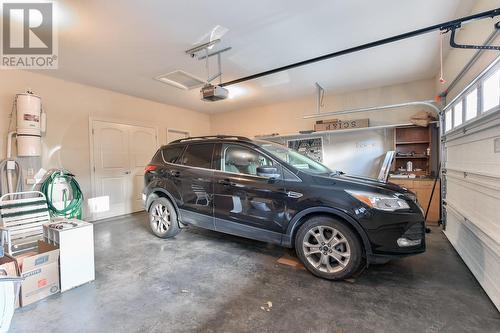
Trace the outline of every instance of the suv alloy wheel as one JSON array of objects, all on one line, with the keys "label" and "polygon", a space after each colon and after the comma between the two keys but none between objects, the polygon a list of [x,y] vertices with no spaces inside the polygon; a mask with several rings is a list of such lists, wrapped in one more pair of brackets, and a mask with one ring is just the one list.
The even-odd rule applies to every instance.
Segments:
[{"label": "suv alloy wheel", "polygon": [[332,218],[325,216],[320,216],[312,218],[302,225],[297,234],[295,242],[295,246],[297,254],[307,269],[317,276],[332,280],[340,280],[349,277],[359,270],[363,264],[361,243],[355,233],[345,224]]},{"label": "suv alloy wheel", "polygon": [[178,226],[177,214],[174,207],[171,202],[167,198],[160,197],[155,199],[151,205],[149,211],[150,228],[155,235],[161,238],[167,238],[172,237],[179,233],[180,230]]}]

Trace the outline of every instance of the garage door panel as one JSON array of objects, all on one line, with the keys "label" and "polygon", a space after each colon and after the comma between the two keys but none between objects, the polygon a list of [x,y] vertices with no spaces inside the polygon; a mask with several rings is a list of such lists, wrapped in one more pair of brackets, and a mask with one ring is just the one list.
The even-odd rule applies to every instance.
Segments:
[{"label": "garage door panel", "polygon": [[466,180],[447,175],[447,195],[446,202],[455,207],[460,207],[460,211],[466,212],[466,217],[478,226],[482,230],[486,233],[491,235],[496,241],[500,243],[500,222],[498,215],[500,204],[500,188],[486,187],[476,183],[472,183]]},{"label": "garage door panel", "polygon": [[498,250],[489,246],[485,240],[488,239],[488,235],[484,234],[481,230],[475,229],[474,225],[463,219],[461,215],[452,208],[446,208],[447,218],[447,222],[445,234],[483,288],[489,296],[497,308],[500,309],[500,289],[497,281],[500,274],[500,259]]},{"label": "garage door panel", "polygon": [[[462,207],[458,207],[453,205],[450,203],[446,205],[447,213],[451,212],[452,216],[462,224],[467,227],[468,231],[472,232],[475,236],[474,239],[480,243],[467,244],[468,247],[473,248],[481,249],[482,252],[485,248],[492,252],[496,257],[500,256],[500,244],[496,235],[485,230],[480,228],[477,223],[472,219]],[[448,230],[448,224],[446,230]]]},{"label": "garage door panel", "polygon": [[486,174],[500,176],[500,153],[495,153],[494,144],[495,146],[495,139],[500,138],[499,128],[495,126],[483,132],[476,133],[451,141],[447,143],[447,158],[446,169],[461,170],[481,174]]},{"label": "garage door panel", "polygon": [[[495,140],[500,139],[500,104],[485,110],[482,96],[487,93],[483,88],[484,80],[490,77],[491,73],[500,71],[500,56],[462,92],[446,106],[443,113],[445,117],[442,123],[445,132],[443,138],[443,190],[445,234],[496,306],[500,311],[500,220],[499,216],[500,208],[500,152],[495,147]],[[453,120],[456,104],[466,107],[462,110],[465,115],[470,106],[467,102],[467,96],[474,90],[478,91],[480,98],[476,101],[477,115],[466,122],[455,125]],[[452,127],[448,117],[452,117]]]}]

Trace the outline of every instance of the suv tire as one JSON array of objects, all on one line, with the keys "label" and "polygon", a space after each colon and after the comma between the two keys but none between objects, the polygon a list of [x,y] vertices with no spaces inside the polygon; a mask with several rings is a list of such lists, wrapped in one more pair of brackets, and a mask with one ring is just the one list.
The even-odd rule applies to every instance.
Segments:
[{"label": "suv tire", "polygon": [[174,206],[168,199],[163,197],[159,197],[153,201],[149,209],[149,225],[153,234],[161,238],[168,238],[173,237],[179,233],[180,229],[178,223],[177,213]]},{"label": "suv tire", "polygon": [[357,272],[361,270],[363,263],[361,242],[355,233],[344,223],[331,217],[323,216],[318,216],[310,219],[301,226],[297,233],[295,240],[295,248],[298,256],[306,268],[313,274],[319,277],[331,280],[338,280],[347,279]]}]

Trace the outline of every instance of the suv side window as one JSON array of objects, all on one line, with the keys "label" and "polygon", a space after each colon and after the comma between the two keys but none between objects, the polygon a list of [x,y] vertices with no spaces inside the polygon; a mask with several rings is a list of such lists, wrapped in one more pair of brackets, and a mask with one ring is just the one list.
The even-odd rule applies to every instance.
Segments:
[{"label": "suv side window", "polygon": [[198,167],[200,168],[211,169],[213,152],[215,145],[211,143],[209,144],[194,144],[188,145],[182,156],[181,160],[181,164],[188,166]]},{"label": "suv side window", "polygon": [[274,162],[272,160],[253,149],[242,146],[230,144],[222,144],[222,156],[221,167],[222,171],[252,175],[257,175],[257,168],[261,166],[273,166]]},{"label": "suv side window", "polygon": [[164,162],[169,163],[175,163],[181,154],[185,146],[175,146],[171,147],[167,147],[162,149],[161,151],[163,158]]}]

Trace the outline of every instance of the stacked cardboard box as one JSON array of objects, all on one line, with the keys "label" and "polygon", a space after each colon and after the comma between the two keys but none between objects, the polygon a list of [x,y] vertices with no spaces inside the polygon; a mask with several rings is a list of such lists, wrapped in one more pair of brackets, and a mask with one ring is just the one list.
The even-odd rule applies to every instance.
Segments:
[{"label": "stacked cardboard box", "polygon": [[0,260],[0,268],[5,269],[9,276],[21,276],[24,280],[22,281],[20,293],[20,305],[25,306],[31,304],[48,296],[60,292],[59,271],[59,249],[42,241],[38,241],[38,250],[25,253],[15,257],[6,256]]},{"label": "stacked cardboard box", "polygon": [[17,258],[20,274],[24,279],[21,286],[21,307],[35,302],[60,291],[58,259],[59,259],[59,249],[42,241],[38,241],[38,251],[29,256],[24,256]]}]

